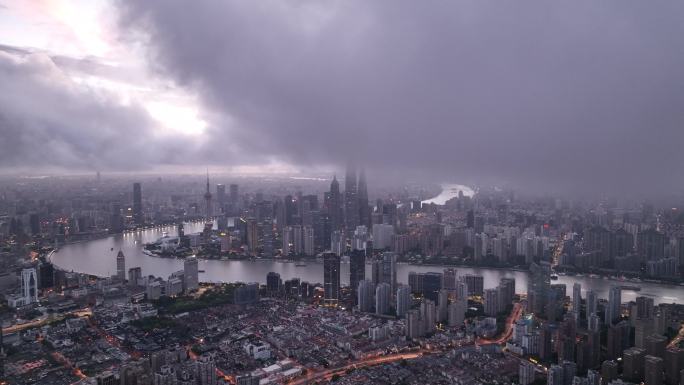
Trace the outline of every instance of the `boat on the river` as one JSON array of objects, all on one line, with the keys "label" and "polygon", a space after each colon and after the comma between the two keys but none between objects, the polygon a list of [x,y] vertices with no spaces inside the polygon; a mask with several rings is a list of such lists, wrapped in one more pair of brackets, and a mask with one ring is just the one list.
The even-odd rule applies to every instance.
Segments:
[{"label": "boat on the river", "polygon": [[629,290],[633,291],[638,292],[642,289],[641,288],[636,286],[621,286],[621,289],[624,290]]}]

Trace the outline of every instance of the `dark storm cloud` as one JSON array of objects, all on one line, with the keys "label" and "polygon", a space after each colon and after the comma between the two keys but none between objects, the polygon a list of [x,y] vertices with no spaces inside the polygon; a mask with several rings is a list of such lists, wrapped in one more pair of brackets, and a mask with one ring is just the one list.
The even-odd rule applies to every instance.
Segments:
[{"label": "dark storm cloud", "polygon": [[231,1],[195,0],[190,8],[185,0],[122,1],[122,26],[144,35],[151,49],[150,60],[163,72],[202,94],[205,104],[223,117],[212,122],[216,148],[228,143],[250,153],[274,155],[286,161],[304,165],[318,162],[342,164],[351,153],[374,167],[418,170],[445,178],[486,178],[568,188],[580,185],[595,188],[681,188],[684,135],[684,1],[583,1],[561,2],[539,1]]},{"label": "dark storm cloud", "polygon": [[97,170],[131,170],[154,166],[164,162],[173,163],[174,155],[182,146],[156,134],[153,130],[154,125],[146,112],[136,105],[123,105],[107,92],[93,90],[75,83],[61,70],[48,55],[18,49],[14,50],[0,49],[0,172],[76,171]]}]

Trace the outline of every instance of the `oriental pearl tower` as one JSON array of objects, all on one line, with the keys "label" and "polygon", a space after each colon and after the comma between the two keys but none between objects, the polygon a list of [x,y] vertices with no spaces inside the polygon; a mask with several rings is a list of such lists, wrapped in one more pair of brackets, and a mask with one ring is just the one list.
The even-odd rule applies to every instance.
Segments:
[{"label": "oriental pearl tower", "polygon": [[207,170],[206,191],[204,195],[204,197],[206,204],[206,222],[211,222],[212,212],[212,204],[211,206],[212,195],[210,191],[210,187],[208,169]]}]

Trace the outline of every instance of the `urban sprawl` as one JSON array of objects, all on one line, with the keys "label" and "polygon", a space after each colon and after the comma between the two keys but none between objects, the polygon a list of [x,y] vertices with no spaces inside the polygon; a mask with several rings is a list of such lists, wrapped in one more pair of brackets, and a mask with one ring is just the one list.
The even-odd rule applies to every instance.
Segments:
[{"label": "urban sprawl", "polygon": [[[457,189],[444,203],[429,200],[441,192],[438,186],[411,185],[369,191],[365,173],[349,166],[341,186],[336,178],[259,178],[211,176],[231,183],[212,186],[209,176],[140,177],[135,183],[127,176],[9,178],[0,181],[0,285],[4,299],[1,306],[0,382],[4,384],[205,385],[228,384],[415,384],[684,385],[684,296],[669,300],[641,293],[642,284],[674,287],[684,294],[684,212],[678,208],[606,199],[593,201],[519,195],[507,188]],[[113,269],[110,276],[60,267],[55,261],[72,246],[108,237],[121,237],[161,227],[174,229],[156,240],[138,246],[136,259],[121,250],[102,250],[116,256],[101,260]],[[257,279],[203,282],[200,262],[209,260],[254,263],[260,260],[282,261],[306,268],[308,264],[323,264],[318,282],[271,272]],[[182,269],[166,275],[131,264],[139,258],[182,259]],[[473,268],[523,272],[525,284],[509,276],[490,283]],[[607,296],[591,285],[559,283],[559,276],[591,278],[609,285]],[[398,266],[416,265],[405,280],[397,277]],[[185,231],[192,224],[201,223],[201,231]]]}]

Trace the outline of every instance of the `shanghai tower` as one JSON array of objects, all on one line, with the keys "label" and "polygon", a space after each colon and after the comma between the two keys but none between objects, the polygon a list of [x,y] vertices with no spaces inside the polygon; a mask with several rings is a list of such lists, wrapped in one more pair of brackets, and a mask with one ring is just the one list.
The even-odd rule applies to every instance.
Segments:
[{"label": "shanghai tower", "polygon": [[359,223],[359,211],[357,189],[356,170],[354,164],[348,164],[345,177],[344,205],[345,223],[347,233],[353,232]]},{"label": "shanghai tower", "polygon": [[370,208],[368,198],[368,193],[365,173],[365,169],[361,169],[359,176],[357,196],[358,196],[359,222],[360,225],[363,225],[370,229],[371,223],[370,212]]}]

